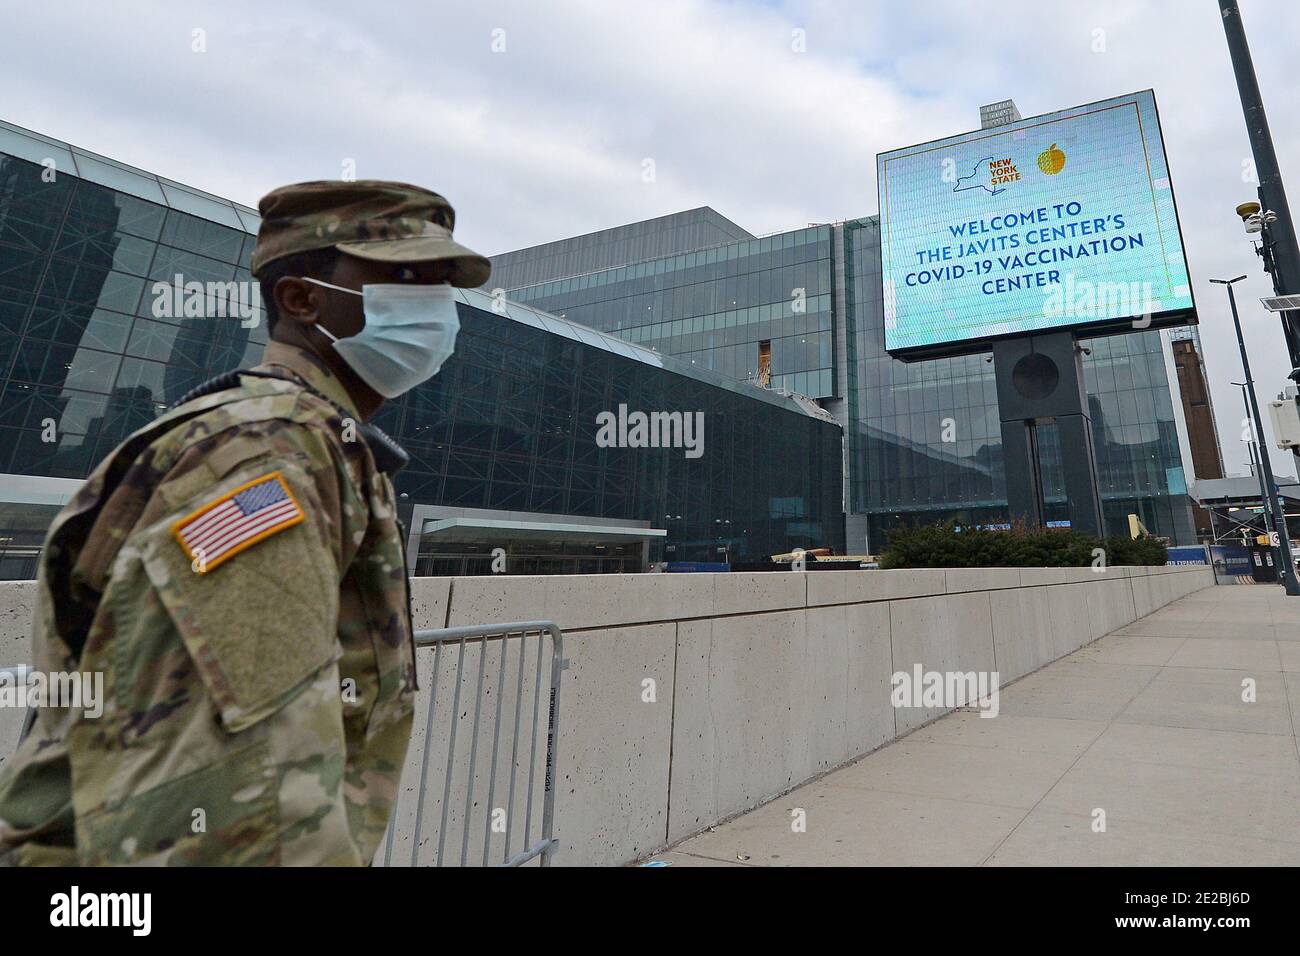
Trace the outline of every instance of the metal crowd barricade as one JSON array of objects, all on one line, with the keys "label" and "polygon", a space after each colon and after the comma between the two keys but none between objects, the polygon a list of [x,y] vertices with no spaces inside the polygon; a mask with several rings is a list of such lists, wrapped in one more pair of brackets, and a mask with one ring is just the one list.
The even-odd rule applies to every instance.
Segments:
[{"label": "metal crowd barricade", "polygon": [[[14,688],[27,684],[32,668],[28,665],[22,665],[6,666],[0,665],[0,687]],[[25,739],[33,724],[35,717],[35,711],[29,708],[19,738],[19,742]],[[0,757],[6,758],[13,755],[9,753],[0,753]]]},{"label": "metal crowd barricade", "polygon": [[[429,696],[422,753],[420,757],[417,803],[412,831],[409,865],[416,865],[425,834],[431,769],[433,765],[439,682],[445,656],[457,655],[444,763],[436,780],[441,781],[441,810],[437,833],[437,851],[433,866],[446,865],[449,813],[454,801],[462,807],[459,866],[472,865],[469,858],[471,832],[478,824],[471,820],[478,773],[482,725],[486,666],[490,655],[495,657],[497,673],[486,796],[483,806],[481,865],[488,866],[493,842],[494,813],[499,795],[504,797],[504,832],[500,834],[500,862],[491,865],[515,867],[538,857],[540,866],[549,866],[557,844],[553,838],[556,756],[559,729],[561,674],[567,664],[563,657],[563,636],[559,627],[548,620],[415,631],[416,647],[433,647],[434,658],[427,692]],[[469,758],[463,799],[451,789],[456,772],[457,741],[465,676],[466,650],[478,646]],[[498,790],[498,769],[504,756],[502,735],[507,673],[513,660],[515,670],[509,734],[509,776],[502,795]],[[4,684],[25,683],[30,666],[0,666]],[[531,705],[527,704],[525,678],[529,637],[535,639],[536,649],[531,685]],[[386,838],[385,865],[394,866],[394,843],[398,822],[394,813]],[[532,815],[541,770],[540,827],[534,840]],[[545,736],[540,735],[542,696],[547,700]],[[521,746],[521,731],[528,732],[525,755]],[[523,762],[527,763],[526,783],[520,779]],[[489,655],[491,646],[500,646],[499,654]],[[522,812],[517,815],[517,798],[523,802]],[[512,643],[518,643],[518,654],[512,654]],[[539,748],[545,746],[539,769]]]},{"label": "metal crowd barricade", "polygon": [[[429,695],[408,866],[416,866],[426,836],[429,789],[441,786],[441,809],[437,832],[437,849],[432,866],[448,865],[448,825],[451,806],[462,806],[459,861],[450,865],[474,865],[469,854],[471,832],[481,825],[473,818],[481,742],[486,748],[489,733],[480,733],[483,715],[485,664],[494,656],[497,668],[495,714],[491,725],[486,799],[482,803],[482,866],[519,866],[539,856],[539,865],[548,867],[557,844],[552,836],[561,679],[564,667],[562,631],[551,621],[530,621],[415,631],[416,647],[433,647],[434,658],[427,690]],[[467,652],[477,644],[479,650],[473,700],[466,706],[463,717],[473,710],[463,802],[458,788],[453,794],[453,777],[458,777],[456,758]],[[435,746],[440,675],[444,656],[456,654],[449,727],[446,731],[446,747]],[[513,660],[515,671],[510,739],[509,779],[503,795],[498,789],[507,672]],[[540,831],[533,840],[532,825],[538,755],[542,695],[548,698],[542,776]],[[530,709],[525,702],[526,651],[532,634],[537,642]],[[504,834],[498,829],[500,862],[490,863],[498,796],[504,796]],[[521,724],[526,731],[525,710],[531,709],[531,730],[526,740],[527,781],[522,792],[517,789],[525,756],[521,751]],[[395,812],[386,837],[385,866],[401,865],[394,859],[395,832],[399,825]],[[446,757],[439,775],[430,781],[431,764]],[[523,798],[522,826],[515,825],[517,798]],[[499,654],[490,654],[492,645],[499,645]],[[543,652],[550,643],[549,662]],[[518,643],[517,656],[510,645]]]}]

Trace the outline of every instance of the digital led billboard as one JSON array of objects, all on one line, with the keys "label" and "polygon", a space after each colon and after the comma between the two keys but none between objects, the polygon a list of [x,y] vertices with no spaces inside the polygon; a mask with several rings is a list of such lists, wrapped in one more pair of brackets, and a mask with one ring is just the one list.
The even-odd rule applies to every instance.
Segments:
[{"label": "digital led billboard", "polygon": [[1069,328],[1128,330],[1194,320],[1192,294],[1153,92],[1145,91],[877,155],[886,349],[900,354],[973,350],[994,338],[1036,331]]}]

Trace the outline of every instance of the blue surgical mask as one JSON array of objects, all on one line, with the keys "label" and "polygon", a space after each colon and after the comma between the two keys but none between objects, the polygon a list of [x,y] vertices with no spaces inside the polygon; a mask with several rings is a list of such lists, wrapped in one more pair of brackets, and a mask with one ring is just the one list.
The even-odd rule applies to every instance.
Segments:
[{"label": "blue surgical mask", "polygon": [[315,326],[334,343],[333,348],[367,385],[386,398],[395,398],[434,376],[454,351],[455,341],[460,325],[452,287],[448,285],[388,284],[365,284],[360,292],[305,277],[308,281],[320,286],[362,296],[365,327],[355,335],[341,339],[319,324]]}]

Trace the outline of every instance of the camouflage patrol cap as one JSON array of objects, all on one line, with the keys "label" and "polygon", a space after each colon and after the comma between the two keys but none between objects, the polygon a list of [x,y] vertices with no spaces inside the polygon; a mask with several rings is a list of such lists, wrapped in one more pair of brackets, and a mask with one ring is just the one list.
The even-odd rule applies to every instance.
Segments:
[{"label": "camouflage patrol cap", "polygon": [[250,265],[255,277],[267,263],[285,256],[332,247],[349,255],[373,261],[412,263],[448,260],[455,265],[451,285],[473,288],[486,282],[492,269],[489,260],[452,240],[455,212],[445,198],[431,191],[405,183],[375,180],[305,182],[281,187],[265,195],[258,204],[262,220]]}]

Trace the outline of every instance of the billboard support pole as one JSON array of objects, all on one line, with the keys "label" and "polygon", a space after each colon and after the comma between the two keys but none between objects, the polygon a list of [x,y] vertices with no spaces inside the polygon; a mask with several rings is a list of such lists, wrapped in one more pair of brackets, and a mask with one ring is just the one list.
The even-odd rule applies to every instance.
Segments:
[{"label": "billboard support pole", "polygon": [[1020,520],[1030,527],[1042,527],[1045,522],[1045,508],[1041,480],[1036,424],[1032,419],[1005,419],[1000,422],[1009,517],[1014,521]]},{"label": "billboard support pole", "polygon": [[1043,424],[1054,423],[1059,431],[1064,483],[1072,530],[1103,537],[1105,532],[1099,492],[1091,421],[1085,390],[1081,351],[1070,331],[1057,331],[999,340],[992,346],[1000,416],[1008,506],[1011,517],[1040,528],[1046,525],[1038,429]]}]

